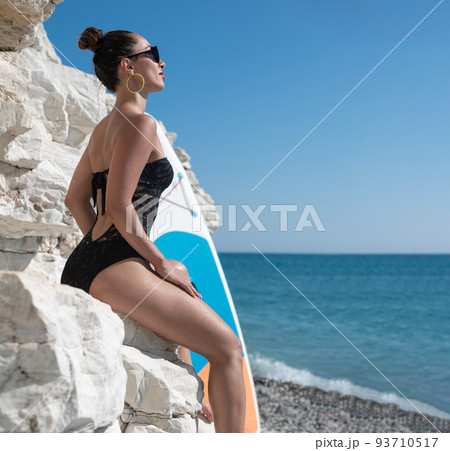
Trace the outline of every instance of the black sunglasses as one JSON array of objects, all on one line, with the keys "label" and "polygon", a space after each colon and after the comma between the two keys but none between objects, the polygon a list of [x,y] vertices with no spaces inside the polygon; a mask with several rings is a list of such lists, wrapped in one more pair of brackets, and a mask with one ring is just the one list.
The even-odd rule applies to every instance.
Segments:
[{"label": "black sunglasses", "polygon": [[131,55],[127,56],[127,58],[130,58],[138,56],[144,54],[149,54],[153,55],[154,58],[157,64],[158,63],[160,62],[159,55],[158,51],[157,46],[152,46],[151,49],[138,53]]}]

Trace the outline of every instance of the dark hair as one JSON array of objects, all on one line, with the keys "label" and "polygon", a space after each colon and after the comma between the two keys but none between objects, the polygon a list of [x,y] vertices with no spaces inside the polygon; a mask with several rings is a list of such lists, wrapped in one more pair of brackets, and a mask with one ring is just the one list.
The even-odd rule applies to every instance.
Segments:
[{"label": "dark hair", "polygon": [[94,27],[88,27],[82,33],[78,41],[78,45],[81,50],[88,49],[94,52],[93,62],[96,75],[106,88],[111,92],[115,92],[116,87],[119,82],[119,78],[117,74],[118,65],[123,57],[135,53],[135,47],[139,42],[135,33],[129,31],[121,30],[110,31],[103,35],[103,31]]}]

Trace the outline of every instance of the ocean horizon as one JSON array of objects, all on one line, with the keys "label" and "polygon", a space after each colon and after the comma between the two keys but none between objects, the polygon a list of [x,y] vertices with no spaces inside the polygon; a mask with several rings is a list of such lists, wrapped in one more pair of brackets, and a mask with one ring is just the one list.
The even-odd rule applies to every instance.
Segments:
[{"label": "ocean horizon", "polygon": [[253,373],[260,376],[338,392],[384,403],[391,402],[403,409],[450,419],[450,333],[449,328],[450,254],[310,254],[264,253],[265,257],[258,253],[219,252],[219,255],[235,305]]}]

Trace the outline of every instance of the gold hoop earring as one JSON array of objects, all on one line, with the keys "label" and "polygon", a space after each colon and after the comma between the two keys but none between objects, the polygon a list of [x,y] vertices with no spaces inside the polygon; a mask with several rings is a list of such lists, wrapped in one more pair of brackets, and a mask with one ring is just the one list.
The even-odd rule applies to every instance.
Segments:
[{"label": "gold hoop earring", "polygon": [[[143,88],[145,84],[145,80],[143,76],[141,74],[137,73],[135,74],[131,74],[128,78],[126,84],[128,90],[132,93],[139,93]],[[134,75],[139,75],[142,79],[143,83],[141,89],[137,91],[131,91],[128,85],[130,78]]]}]

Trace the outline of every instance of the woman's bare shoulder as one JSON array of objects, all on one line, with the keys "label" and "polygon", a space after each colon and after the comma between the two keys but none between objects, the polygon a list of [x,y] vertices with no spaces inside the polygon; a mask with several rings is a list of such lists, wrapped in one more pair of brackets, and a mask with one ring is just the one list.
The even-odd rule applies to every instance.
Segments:
[{"label": "woman's bare shoulder", "polygon": [[147,143],[153,143],[157,135],[157,124],[155,119],[149,115],[144,113],[142,114],[137,114],[132,116],[128,116],[124,121],[123,126],[117,134],[117,143],[125,143],[128,145],[141,145]]},{"label": "woman's bare shoulder", "polygon": [[156,126],[157,128],[156,120],[151,116],[145,113],[137,114],[130,117],[130,121],[128,124],[128,128],[135,131],[141,130],[146,133],[151,133],[156,132]]},{"label": "woman's bare shoulder", "polygon": [[157,135],[157,127],[156,120],[148,114],[143,113],[141,114],[117,114],[113,116],[107,116],[99,122],[92,132],[90,142],[90,158],[92,168],[99,171],[111,166],[113,154],[130,154],[130,150],[133,152],[143,152],[149,156],[154,149],[160,150],[160,145]]},{"label": "woman's bare shoulder", "polygon": [[94,128],[92,132],[93,139],[100,139],[104,138],[106,134],[112,135],[114,136],[125,133],[131,133],[136,132],[141,129],[148,131],[156,130],[157,125],[155,119],[148,114],[144,113],[130,114],[118,113],[113,116],[109,115],[104,117]]}]

